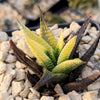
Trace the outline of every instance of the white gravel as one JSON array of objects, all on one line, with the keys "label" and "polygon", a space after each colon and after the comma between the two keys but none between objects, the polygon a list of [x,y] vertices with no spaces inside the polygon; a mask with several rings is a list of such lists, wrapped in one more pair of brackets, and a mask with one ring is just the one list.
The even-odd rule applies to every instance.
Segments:
[{"label": "white gravel", "polygon": [[[17,60],[16,57],[11,49],[9,45],[8,37],[6,33],[0,32],[0,100],[52,100],[56,99],[52,96],[40,96],[40,93],[34,89],[28,80],[26,76],[26,71],[29,70],[26,66]],[[100,99],[98,96],[98,91],[100,88],[100,81],[98,80],[86,88],[88,89],[82,92],[78,93],[75,91],[73,91],[67,94],[64,94],[62,89],[58,83],[55,88],[55,92],[59,94],[58,100],[98,100]],[[82,74],[80,77],[80,78],[84,78],[95,73],[100,71],[100,42],[99,45],[95,52],[95,53],[90,60],[87,65],[83,70]],[[89,32],[89,35],[83,36],[82,40],[78,49],[80,56],[81,57],[86,51],[97,36],[96,36],[98,32],[95,27],[88,27],[87,32]],[[19,48],[25,52],[25,53],[30,55],[32,57],[34,56],[29,49],[27,45],[24,40],[20,31],[16,31],[11,34],[13,34],[11,38],[14,41],[18,48]],[[65,37],[73,31],[76,32],[80,27],[81,26],[74,22],[72,22],[69,28],[66,28],[62,29],[64,33],[64,37]],[[50,29],[58,40],[59,35],[60,37],[61,28],[58,29],[58,25],[57,24],[52,27],[50,27]],[[38,30],[37,28],[36,33],[39,34],[40,32],[39,28]],[[32,73],[35,73],[31,71],[29,71]]]}]

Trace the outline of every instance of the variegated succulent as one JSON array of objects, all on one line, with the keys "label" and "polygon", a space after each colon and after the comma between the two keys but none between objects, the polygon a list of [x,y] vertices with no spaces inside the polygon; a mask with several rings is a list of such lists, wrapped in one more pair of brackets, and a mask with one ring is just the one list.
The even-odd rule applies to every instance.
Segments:
[{"label": "variegated succulent", "polygon": [[[20,61],[25,64],[35,72],[35,73],[39,78],[39,80],[34,87],[35,89],[39,89],[39,87],[43,86],[46,84],[52,83],[55,82],[55,83],[60,82],[65,79],[70,79],[67,81],[71,80],[76,79],[79,74],[80,74],[82,69],[88,61],[93,54],[99,41],[100,35],[98,35],[98,37],[96,40],[85,54],[80,58],[74,57],[75,54],[78,46],[83,34],[89,23],[91,18],[89,17],[76,34],[66,43],[64,42],[63,35],[63,31],[61,31],[61,34],[59,38],[59,41],[56,40],[53,34],[49,29],[43,17],[43,14],[41,14],[40,21],[40,33],[38,37],[36,34],[35,34],[18,20],[17,21],[20,29],[23,35],[25,40],[31,51],[39,62],[40,62],[41,66],[38,65],[34,60],[29,57],[26,57],[26,54],[22,51],[18,49],[15,45],[12,40],[10,40],[10,44],[15,53],[15,54]],[[77,87],[74,87],[76,83],[75,84],[71,85],[73,90],[74,89]],[[100,77],[100,72],[95,79],[91,80],[94,81],[99,75]],[[66,85],[64,86],[65,88],[68,86],[70,87],[69,83],[67,86]],[[74,77],[72,76],[76,74],[76,76]],[[64,90],[66,91],[68,90]],[[69,89],[68,91],[70,91]],[[29,76],[29,73],[28,74]],[[34,79],[33,80],[34,82]],[[80,83],[81,85],[81,82]]]}]

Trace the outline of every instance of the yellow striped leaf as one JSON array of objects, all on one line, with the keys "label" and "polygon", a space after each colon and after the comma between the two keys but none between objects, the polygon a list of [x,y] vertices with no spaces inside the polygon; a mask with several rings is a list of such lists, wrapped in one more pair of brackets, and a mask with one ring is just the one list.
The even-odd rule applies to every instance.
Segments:
[{"label": "yellow striped leaf", "polygon": [[54,66],[51,60],[40,48],[36,45],[34,43],[31,39],[27,38],[25,38],[26,41],[30,49],[37,59],[42,65],[44,67],[50,70],[53,70],[51,69],[55,67]]},{"label": "yellow striped leaf", "polygon": [[35,34],[23,24],[18,20],[17,21],[17,22],[24,36],[29,38],[37,42],[45,47],[45,48],[50,49],[51,49],[51,48],[48,43],[44,42],[46,41],[44,40]]},{"label": "yellow striped leaf", "polygon": [[63,39],[63,31],[62,29],[61,33],[58,43],[56,47],[55,52],[56,56],[55,54],[56,58],[58,58],[59,55],[63,48],[63,42],[64,44]]},{"label": "yellow striped leaf", "polygon": [[43,17],[43,13],[40,18],[40,37],[41,37],[46,41],[47,41],[48,44],[54,48],[52,49],[55,49],[57,44],[57,41],[52,33],[49,29]]},{"label": "yellow striped leaf", "polygon": [[78,58],[75,59],[71,60],[68,60],[61,63],[56,66],[55,67],[52,71],[54,73],[66,73],[66,74],[77,68],[79,66],[83,64],[84,62]]},{"label": "yellow striped leaf", "polygon": [[69,40],[67,44],[65,45],[58,58],[57,64],[59,64],[64,61],[69,59],[69,57],[75,45],[77,36],[74,36],[73,38]]}]

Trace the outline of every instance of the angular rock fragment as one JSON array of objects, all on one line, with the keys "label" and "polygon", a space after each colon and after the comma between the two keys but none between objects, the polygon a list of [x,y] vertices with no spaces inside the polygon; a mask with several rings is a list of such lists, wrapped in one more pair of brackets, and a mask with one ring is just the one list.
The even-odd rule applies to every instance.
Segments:
[{"label": "angular rock fragment", "polygon": [[6,73],[7,67],[7,66],[4,62],[0,61],[0,74],[4,73],[5,71]]},{"label": "angular rock fragment", "polygon": [[12,94],[14,97],[18,95],[24,88],[24,84],[23,81],[18,82],[14,81],[12,83]]}]

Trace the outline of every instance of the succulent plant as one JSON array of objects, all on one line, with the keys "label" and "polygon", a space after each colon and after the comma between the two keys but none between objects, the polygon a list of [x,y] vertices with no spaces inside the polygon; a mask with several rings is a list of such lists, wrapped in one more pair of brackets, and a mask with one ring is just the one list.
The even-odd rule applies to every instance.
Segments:
[{"label": "succulent plant", "polygon": [[[37,78],[32,78],[31,74],[28,71],[27,76],[32,84],[33,83],[35,89],[38,89],[43,86],[47,84],[49,84],[61,82],[66,79],[68,79],[67,82],[73,82],[80,74],[82,70],[93,54],[96,48],[99,41],[100,35],[98,35],[98,37],[96,40],[89,49],[81,58],[77,58],[75,55],[77,50],[77,48],[86,29],[90,21],[91,17],[88,18],[75,35],[66,43],[64,43],[63,35],[63,31],[61,31],[61,34],[59,38],[59,41],[57,41],[52,33],[49,29],[44,19],[42,12],[41,11],[40,24],[40,33],[38,37],[36,34],[35,34],[18,20],[17,21],[20,29],[23,35],[25,40],[31,51],[39,62],[40,62],[41,66],[37,64],[35,60],[29,57],[27,57],[25,53],[16,47],[16,46],[11,39],[10,42],[10,44],[12,49],[13,49],[15,54],[20,61],[25,64],[35,72]],[[74,89],[77,90],[81,90],[83,89],[88,85],[94,81],[99,77],[100,77],[100,73],[97,74],[93,76],[95,76],[96,77],[91,78],[92,77],[92,76],[89,77],[77,83],[78,82],[70,83],[68,84],[63,86],[65,93]],[[80,86],[81,88],[79,89],[75,89],[78,87],[76,86]],[[84,84],[84,88],[81,87]],[[91,79],[90,81],[89,79],[90,77]],[[72,88],[69,88],[70,87]]]}]

